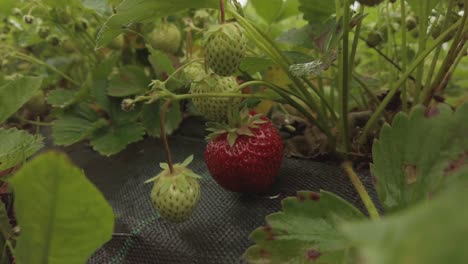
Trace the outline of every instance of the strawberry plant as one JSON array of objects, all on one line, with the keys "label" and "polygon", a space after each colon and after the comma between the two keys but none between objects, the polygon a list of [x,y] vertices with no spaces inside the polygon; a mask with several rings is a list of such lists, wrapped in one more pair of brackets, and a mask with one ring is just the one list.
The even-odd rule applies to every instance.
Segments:
[{"label": "strawberry plant", "polygon": [[[385,125],[373,147],[373,162],[371,170],[377,184],[377,190],[386,215],[381,216],[376,207],[361,184],[350,163],[343,163],[344,169],[360,194],[370,219],[364,215],[355,207],[336,195],[325,191],[315,192],[299,191],[296,197],[287,198],[282,202],[283,211],[266,216],[267,225],[257,229],[251,234],[251,238],[256,244],[247,250],[244,256],[250,263],[281,263],[290,262],[305,263],[309,262],[324,263],[442,263],[447,260],[457,263],[465,263],[468,259],[461,249],[452,245],[449,241],[466,241],[464,226],[468,216],[457,203],[468,198],[466,194],[468,171],[466,151],[468,147],[466,137],[461,136],[467,131],[468,104],[464,104],[455,113],[446,106],[426,108],[419,106],[414,108],[409,114],[398,113],[391,126]],[[427,131],[421,134],[421,128]]]},{"label": "strawberry plant", "polygon": [[[0,169],[2,202],[0,206],[0,245],[2,249],[0,253],[1,263],[84,263],[95,250],[111,238],[114,224],[113,210],[93,184],[89,181],[80,169],[72,165],[65,155],[51,152],[37,156],[31,161],[27,161],[44,147],[43,137],[38,134],[32,134],[14,127],[9,127],[7,123],[0,131]],[[43,80],[41,77],[18,76],[9,80],[5,80],[0,87],[2,106],[0,114],[0,122],[4,124],[21,106],[35,98]],[[6,202],[3,197],[14,192],[14,199],[8,198]],[[34,124],[42,126],[42,122],[30,121]]]},{"label": "strawberry plant", "polygon": [[[47,235],[35,233],[34,225],[24,219],[36,209],[26,203],[26,197],[53,195],[44,206],[65,206],[53,203],[63,198],[65,205],[76,201],[60,192],[48,194],[25,183],[33,169],[52,183],[68,172],[83,180],[63,156],[48,153],[28,162],[44,145],[44,139],[51,139],[55,145],[66,147],[83,142],[103,156],[114,156],[132,144],[149,137],[161,138],[167,158],[157,175],[146,181],[154,186],[147,196],[163,219],[177,223],[189,220],[203,194],[198,175],[189,167],[193,157],[174,163],[166,136],[176,131],[186,116],[200,115],[210,133],[206,138],[205,163],[214,180],[228,191],[261,195],[269,190],[278,175],[285,154],[294,157],[338,161],[360,196],[366,213],[326,189],[316,192],[298,190],[298,195],[283,200],[283,211],[267,216],[267,225],[254,231],[251,237],[256,244],[247,250],[244,256],[251,263],[436,263],[446,260],[454,264],[468,261],[460,248],[448,246],[450,237],[464,243],[463,222],[467,220],[463,213],[443,232],[430,227],[444,224],[437,210],[453,218],[463,209],[455,201],[468,198],[464,195],[467,157],[466,130],[467,72],[468,0],[421,1],[413,0],[334,0],[198,0],[21,1],[3,0],[0,4],[0,141],[0,172],[13,187],[18,199],[18,222],[26,226],[24,238],[17,237],[4,222],[10,208],[0,207],[0,224],[6,248],[20,261],[33,263],[24,253],[33,247],[25,238],[54,241]],[[111,215],[103,200],[85,180],[72,192],[89,191],[107,213],[102,223],[104,231],[70,263],[80,262],[108,238]],[[370,165],[380,202],[372,200],[353,169]],[[57,257],[49,252],[37,252],[42,261]],[[64,212],[59,211],[38,220],[43,224]],[[76,243],[64,246],[65,251],[84,242],[76,238]],[[41,173],[49,166],[54,173]],[[83,197],[83,209],[90,205]],[[55,168],[50,161],[54,158],[58,160]]]}]

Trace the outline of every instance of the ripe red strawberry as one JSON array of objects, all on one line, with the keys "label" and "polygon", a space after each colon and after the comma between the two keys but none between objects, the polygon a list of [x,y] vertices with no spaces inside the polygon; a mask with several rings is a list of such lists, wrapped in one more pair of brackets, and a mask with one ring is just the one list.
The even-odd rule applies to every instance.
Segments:
[{"label": "ripe red strawberry", "polygon": [[211,134],[211,138],[205,150],[205,158],[208,169],[213,177],[219,185],[228,190],[236,192],[257,193],[266,191],[273,183],[279,171],[283,157],[283,153],[284,147],[280,136],[277,130],[267,118],[260,115],[247,114],[243,119],[246,124],[234,129],[220,129],[220,127],[213,129],[208,129],[216,132]]}]

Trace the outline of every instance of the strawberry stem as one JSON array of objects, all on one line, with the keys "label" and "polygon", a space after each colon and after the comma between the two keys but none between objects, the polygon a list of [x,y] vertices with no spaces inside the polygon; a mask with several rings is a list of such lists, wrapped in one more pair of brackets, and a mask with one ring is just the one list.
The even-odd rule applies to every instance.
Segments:
[{"label": "strawberry stem", "polygon": [[168,77],[166,79],[164,82],[166,85],[169,80],[170,80],[177,74],[186,67],[195,62],[204,61],[204,59],[200,58],[196,59],[195,59],[188,62],[178,68]]},{"label": "strawberry stem", "polygon": [[190,27],[186,35],[186,59],[189,60],[190,60],[192,56],[193,40],[192,34],[192,30]]},{"label": "strawberry stem", "polygon": [[173,163],[171,154],[169,146],[166,135],[165,126],[165,113],[170,104],[171,100],[167,100],[162,106],[160,110],[160,130],[161,138],[163,142],[167,158],[167,162],[169,166],[170,173],[173,174],[174,169],[173,168]]},{"label": "strawberry stem", "polygon": [[221,15],[221,23],[224,24],[225,22],[225,15],[224,0],[219,0],[219,3]]},{"label": "strawberry stem", "polygon": [[359,195],[362,201],[368,212],[370,217],[372,220],[376,220],[380,219],[380,215],[376,207],[362,183],[361,181],[355,172],[352,166],[352,162],[346,161],[342,164],[342,166]]},{"label": "strawberry stem", "polygon": [[228,93],[201,93],[199,94],[182,94],[174,95],[173,94],[172,99],[177,100],[182,100],[196,98],[220,97],[221,98],[252,98],[266,100],[275,100],[275,99],[265,95],[253,94]]}]

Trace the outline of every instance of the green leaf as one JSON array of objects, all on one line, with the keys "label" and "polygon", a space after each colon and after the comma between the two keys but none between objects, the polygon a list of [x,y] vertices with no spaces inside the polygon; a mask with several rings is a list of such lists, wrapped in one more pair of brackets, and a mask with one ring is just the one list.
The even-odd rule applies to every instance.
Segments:
[{"label": "green leaf", "polygon": [[277,20],[279,21],[295,16],[299,15],[299,0],[285,0],[283,4],[283,6],[282,11],[280,16]]},{"label": "green leaf", "polygon": [[185,159],[181,164],[181,166],[185,167],[187,166],[193,161],[194,157],[195,156],[191,155]]},{"label": "green leaf", "polygon": [[425,108],[421,106],[416,106],[409,115],[401,113],[396,116],[391,126],[385,125],[380,133],[380,138],[374,143],[372,152],[374,162],[371,166],[371,170],[377,181],[377,191],[386,210],[390,212],[397,211],[411,206],[434,195],[449,182],[457,180],[463,173],[468,171],[468,139],[466,135],[468,128],[468,104],[461,106],[454,114],[447,105],[440,105],[436,108]]},{"label": "green leaf", "polygon": [[107,91],[108,95],[116,97],[126,97],[137,94],[143,93],[149,89],[148,85],[151,81],[142,68],[132,65],[128,65],[120,68],[119,73],[112,76],[111,77]]},{"label": "green leaf", "polygon": [[28,158],[33,155],[43,147],[43,141],[41,136],[35,136],[28,133],[23,130],[11,129],[4,129],[0,128],[0,171],[6,170],[19,164],[23,162]]},{"label": "green leaf", "polygon": [[62,108],[67,106],[69,102],[73,101],[75,97],[76,91],[71,90],[67,90],[59,88],[48,92],[47,97],[47,102],[53,106],[56,107],[62,107]]},{"label": "green leaf", "polygon": [[[159,103],[154,103],[152,104],[143,106],[142,115],[142,120],[146,130],[149,135],[153,137],[161,137],[160,128],[160,107],[161,107]],[[168,107],[167,111],[165,115],[165,130],[167,134],[172,134],[179,126],[183,119],[181,110],[179,102],[172,102],[172,106]]]},{"label": "green leaf", "polygon": [[232,147],[233,147],[236,141],[238,136],[236,132],[229,132],[227,135],[227,140],[231,148]]},{"label": "green leaf", "polygon": [[100,48],[106,45],[122,32],[122,28],[130,25],[136,23],[151,19],[153,21],[158,17],[164,17],[191,8],[217,8],[219,1],[215,0],[199,0],[195,1],[179,0],[174,0],[170,1],[164,0],[125,0],[116,8],[117,13],[111,16],[100,29],[97,35],[97,48]]},{"label": "green leaf", "polygon": [[0,123],[2,123],[13,114],[24,104],[32,97],[35,95],[41,86],[42,81],[42,77],[31,77],[23,77],[16,80],[9,81],[5,84],[0,87]]},{"label": "green leaf", "polygon": [[464,202],[468,200],[466,180],[461,188],[447,192],[431,200],[376,222],[364,222],[345,225],[343,229],[345,234],[357,245],[362,259],[365,263],[380,264],[428,264],[451,263],[468,263],[468,254],[466,250],[466,245],[468,241],[468,211]]},{"label": "green leaf", "polygon": [[108,122],[104,119],[100,119],[96,121],[92,121],[84,119],[83,118],[69,115],[65,115],[54,122],[52,133],[54,140],[55,144],[60,145],[66,146],[71,145],[80,141],[90,138],[94,132],[108,125]]},{"label": "green leaf", "polygon": [[[313,24],[309,24],[304,26],[300,28],[294,28],[287,31],[280,35],[277,39],[279,42],[295,46],[305,47],[310,49],[314,48],[321,54],[323,54],[330,50],[335,48],[339,42],[340,39],[339,34],[342,32],[337,30],[338,23],[334,20],[327,20],[326,22],[322,22]],[[293,60],[296,64],[301,61]],[[311,60],[304,60],[301,62],[306,62]]]},{"label": "green leaf", "polygon": [[115,154],[123,150],[128,144],[136,142],[142,139],[144,134],[144,129],[142,125],[138,123],[131,123],[116,127],[111,127],[107,129],[101,135],[97,135],[91,140],[91,144],[95,150],[101,154],[106,156],[110,156]]},{"label": "green leaf", "polygon": [[57,264],[61,263],[76,264],[85,263],[92,253],[100,246],[111,238],[114,224],[114,215],[112,209],[98,190],[86,177],[80,168],[75,167],[63,154],[50,152],[40,156],[28,163],[10,179],[15,195],[15,212],[21,231],[15,250],[16,263],[41,264]]},{"label": "green leaf", "polygon": [[318,259],[320,263],[343,263],[350,245],[347,240],[338,229],[337,225],[345,221],[364,219],[364,215],[352,205],[334,194],[322,190],[320,194],[315,192],[302,191],[295,197],[289,197],[282,201],[283,211],[266,216],[267,226],[258,228],[251,234],[251,239],[257,244],[248,249],[244,255],[249,263],[311,263]]},{"label": "green leaf", "polygon": [[161,169],[165,170],[169,170],[169,166],[168,163],[161,163],[159,164]]},{"label": "green leaf", "polygon": [[159,175],[155,176],[145,181],[144,184],[150,183],[156,181],[159,177]]},{"label": "green leaf", "polygon": [[101,107],[107,112],[111,112],[111,103],[109,98],[107,94],[108,78],[117,62],[118,57],[114,56],[107,59],[100,63],[95,69],[93,73],[93,77],[91,93],[95,100],[97,104]]},{"label": "green leaf", "polygon": [[240,66],[240,70],[248,73],[252,75],[258,72],[262,72],[268,69],[268,67],[272,66],[274,64],[273,61],[267,58],[259,57],[247,57],[242,59]]},{"label": "green leaf", "polygon": [[328,19],[331,15],[335,13],[335,1],[323,0],[317,0],[313,1],[309,0],[299,0],[300,4],[299,10],[304,13],[304,17],[309,23],[314,24],[323,22]]},{"label": "green leaf", "polygon": [[169,189],[172,185],[172,182],[170,181],[165,181],[161,184],[163,185],[161,186],[159,191],[160,193],[161,194],[162,194],[169,190]]},{"label": "green leaf", "polygon": [[169,75],[173,73],[174,71],[173,63],[167,54],[161,51],[153,49],[149,44],[147,47],[151,54],[149,57],[149,60],[151,64],[157,75],[158,76],[159,76],[164,73]]},{"label": "green leaf", "polygon": [[200,179],[203,177],[190,170],[184,170],[183,173],[185,176],[194,178],[199,179]]},{"label": "green leaf", "polygon": [[251,0],[251,2],[257,13],[258,14],[269,24],[270,24],[276,21],[280,17],[283,6],[283,0]]},{"label": "green leaf", "polygon": [[82,0],[82,2],[83,6],[96,12],[100,14],[103,14],[109,11],[111,11],[109,6],[107,5],[106,1],[85,0]]},{"label": "green leaf", "polygon": [[76,105],[66,111],[63,115],[70,115],[79,117],[91,121],[97,121],[100,117],[100,116],[96,110],[98,109],[94,108],[93,109],[91,104],[83,103],[82,103],[77,105]]}]

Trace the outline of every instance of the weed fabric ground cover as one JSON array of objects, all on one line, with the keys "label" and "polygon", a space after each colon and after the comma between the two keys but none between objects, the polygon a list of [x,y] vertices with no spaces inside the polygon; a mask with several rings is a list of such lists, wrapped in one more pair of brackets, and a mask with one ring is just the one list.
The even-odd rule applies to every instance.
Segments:
[{"label": "weed fabric ground cover", "polygon": [[[84,170],[86,174],[104,195],[114,209],[116,220],[115,233],[112,240],[106,244],[90,258],[88,263],[242,263],[241,256],[252,243],[248,237],[253,230],[264,223],[264,216],[280,210],[282,199],[288,196],[294,196],[298,190],[310,190],[317,191],[321,189],[333,192],[363,209],[358,195],[339,166],[285,157],[278,179],[269,193],[262,196],[245,195],[229,192],[218,186],[208,173],[203,157],[203,153],[206,143],[200,139],[181,136],[174,136],[169,139],[175,162],[182,161],[188,154],[194,154],[195,159],[189,167],[204,178],[200,181],[202,191],[201,200],[188,221],[178,224],[168,222],[159,217],[151,202],[150,193],[152,185],[143,182],[160,172],[159,163],[165,161],[165,153],[161,142],[156,139],[147,139],[137,144],[132,145],[120,154],[110,157],[101,156],[85,145],[77,145],[66,150],[74,162]],[[362,173],[362,180],[373,198],[377,197],[370,177],[367,173]]]}]

